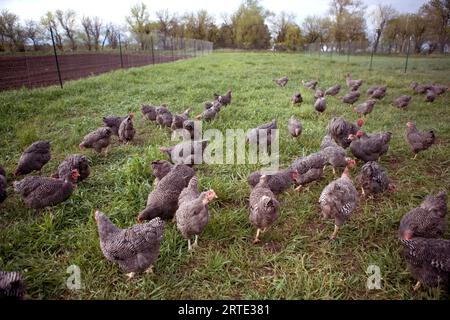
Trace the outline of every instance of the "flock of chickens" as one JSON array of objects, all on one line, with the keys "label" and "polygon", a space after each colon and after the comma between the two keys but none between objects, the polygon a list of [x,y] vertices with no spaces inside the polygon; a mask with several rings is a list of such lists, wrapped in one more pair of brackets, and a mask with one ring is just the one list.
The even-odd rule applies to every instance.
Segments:
[{"label": "flock of chickens", "polygon": [[[323,218],[334,219],[335,228],[330,238],[335,240],[339,230],[358,206],[359,196],[357,187],[361,188],[362,196],[369,196],[386,191],[395,191],[395,185],[388,176],[387,171],[377,161],[388,151],[391,133],[385,132],[368,134],[361,129],[365,122],[361,117],[372,112],[377,101],[386,96],[387,86],[372,87],[367,92],[368,100],[353,109],[360,117],[354,124],[341,117],[333,117],[328,124],[319,151],[294,160],[289,167],[272,173],[254,172],[247,179],[251,189],[249,200],[249,220],[257,229],[254,243],[260,242],[260,236],[278,219],[281,205],[276,196],[295,185],[298,192],[308,183],[321,179],[326,166],[331,166],[335,176],[343,167],[343,173],[324,188],[318,200]],[[193,250],[198,244],[198,238],[209,221],[208,204],[218,197],[213,189],[200,192],[196,174],[193,167],[197,149],[203,152],[209,140],[195,140],[199,136],[195,131],[194,120],[189,119],[190,109],[179,115],[171,113],[166,105],[158,106],[142,105],[141,112],[144,118],[175,130],[186,129],[192,139],[171,147],[160,147],[161,152],[168,156],[170,161],[156,160],[151,163],[155,180],[155,187],[150,193],[145,207],[137,216],[138,223],[126,229],[121,229],[114,225],[104,213],[96,210],[94,215],[98,230],[101,250],[108,260],[118,264],[131,279],[136,273],[152,272],[152,267],[158,257],[164,231],[165,220],[173,219],[182,236],[188,241],[188,250]],[[405,249],[404,255],[412,274],[419,282],[431,287],[440,286],[448,289],[450,285],[450,241],[442,238],[447,226],[446,220],[447,206],[446,191],[441,191],[435,196],[429,195],[421,205],[405,215],[400,223],[399,238]],[[87,157],[79,153],[67,157],[51,177],[29,176],[13,183],[14,190],[19,193],[28,207],[38,210],[61,203],[70,197],[77,183],[89,177],[90,169]],[[109,116],[103,118],[104,125],[85,136],[79,146],[81,150],[91,148],[106,156],[113,135],[117,136],[120,142],[127,143],[133,140],[136,132],[133,126],[134,113],[123,117]],[[20,158],[14,176],[26,175],[34,171],[39,171],[51,158],[49,141],[37,141],[28,147]],[[22,277],[19,272],[0,271],[0,297],[22,297],[25,291]],[[420,132],[412,122],[407,122],[406,139],[415,154],[429,148],[435,141],[434,131]],[[223,107],[231,103],[233,91],[229,90],[225,95],[215,94],[214,101],[205,103],[204,111],[194,119],[214,120]],[[326,108],[326,96],[336,96],[342,88],[339,84],[325,90],[317,88],[318,81],[302,82],[305,87],[315,91],[315,110],[322,113]],[[277,119],[250,130],[247,136],[247,143],[259,143],[260,131],[267,133],[267,144],[271,145],[273,129],[277,129]],[[411,88],[431,102],[449,89],[441,85],[420,85],[413,83]],[[350,91],[339,99],[352,105],[361,97],[359,90],[363,80],[353,80],[348,73],[346,79]],[[295,138],[302,135],[302,123],[292,115],[287,124],[288,132]],[[0,204],[7,196],[6,172],[0,166]],[[354,184],[350,172],[357,162],[347,155],[347,148],[356,159],[364,162]],[[412,97],[402,96],[393,101],[392,105],[399,108],[406,108]],[[297,92],[292,98],[292,104],[303,103],[302,95]],[[289,80],[287,76],[274,81],[283,88]],[[180,154],[180,150],[191,150]]]}]

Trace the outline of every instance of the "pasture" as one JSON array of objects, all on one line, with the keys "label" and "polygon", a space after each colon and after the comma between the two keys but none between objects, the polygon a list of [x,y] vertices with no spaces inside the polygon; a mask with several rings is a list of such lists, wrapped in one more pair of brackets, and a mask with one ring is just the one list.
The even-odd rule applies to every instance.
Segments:
[{"label": "pasture", "polygon": [[[81,80],[66,82],[63,91],[57,86],[33,90],[25,89],[0,93],[0,163],[7,170],[9,183],[14,180],[12,173],[23,150],[37,139],[51,140],[52,160],[43,167],[42,175],[50,175],[68,154],[79,153],[78,144],[87,133],[102,125],[102,116],[137,112],[134,122],[137,133],[134,143],[121,146],[115,136],[107,158],[89,150],[81,152],[89,157],[92,172],[90,177],[79,185],[70,199],[46,212],[37,213],[26,208],[21,198],[8,187],[9,196],[0,207],[0,270],[22,271],[27,287],[27,298],[35,299],[449,299],[441,290],[423,288],[415,294],[411,289],[415,283],[401,258],[397,230],[400,219],[406,212],[420,204],[426,195],[450,185],[450,97],[448,93],[438,97],[434,103],[425,103],[423,96],[415,95],[407,110],[400,110],[389,105],[393,99],[403,94],[412,94],[411,81],[449,84],[450,58],[410,58],[408,73],[403,73],[403,58],[375,57],[373,71],[368,71],[368,57],[351,57],[348,64],[346,57],[321,57],[298,54],[248,53],[221,52],[199,58],[166,64],[117,71]],[[342,228],[336,241],[327,240],[333,229],[333,221],[322,221],[317,201],[322,190],[334,178],[329,167],[323,179],[309,185],[309,189],[298,193],[292,189],[278,197],[281,204],[281,217],[261,238],[261,244],[252,245],[255,229],[248,220],[248,198],[250,191],[245,178],[260,167],[256,165],[198,165],[196,169],[202,191],[213,187],[219,198],[209,206],[212,219],[199,239],[199,247],[193,252],[187,252],[187,244],[172,222],[167,223],[159,258],[154,267],[154,274],[146,274],[129,281],[117,266],[106,260],[101,253],[93,213],[96,208],[107,214],[117,226],[127,227],[135,223],[137,214],[144,208],[147,197],[153,186],[150,161],[167,158],[159,152],[159,147],[173,145],[170,130],[143,119],[139,110],[142,103],[157,105],[166,103],[171,111],[180,113],[188,107],[193,107],[193,115],[201,114],[204,101],[212,100],[214,92],[225,93],[228,88],[233,89],[233,103],[222,110],[216,120],[203,124],[203,129],[251,128],[276,118],[280,129],[280,166],[286,168],[295,158],[317,151],[329,120],[338,114],[354,122],[358,115],[335,97],[327,97],[327,110],[319,116],[313,109],[314,92],[303,87],[300,80],[318,79],[321,89],[340,83],[346,92],[345,76],[347,72],[364,81],[359,102],[366,98],[365,92],[369,86],[387,84],[387,96],[376,105],[363,127],[367,132],[391,131],[393,135],[388,152],[380,161],[397,186],[397,192],[381,194],[374,199],[362,198],[354,215]],[[407,120],[414,120],[419,130],[434,129],[438,138],[435,145],[412,160],[413,155],[404,138]],[[67,269],[72,264],[81,268],[82,290],[69,290],[66,285]],[[367,290],[368,265],[378,265],[381,271],[381,290]],[[289,136],[286,125],[292,114],[301,119],[304,128],[302,136],[295,141]],[[293,107],[289,99],[299,89],[305,102]],[[285,88],[280,88],[271,80],[286,75],[291,79]],[[351,173],[354,178],[360,168],[360,163]]]}]

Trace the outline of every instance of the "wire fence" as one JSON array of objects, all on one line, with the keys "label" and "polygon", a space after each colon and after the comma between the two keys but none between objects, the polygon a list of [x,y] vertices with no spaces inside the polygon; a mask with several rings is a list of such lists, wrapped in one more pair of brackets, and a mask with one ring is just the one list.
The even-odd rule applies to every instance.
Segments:
[{"label": "wire fence", "polygon": [[0,55],[0,90],[16,89],[23,87],[33,88],[58,84],[63,87],[64,82],[99,74],[118,69],[144,66],[152,64],[157,64],[192,58],[208,54],[213,51],[213,42],[184,38],[174,38],[158,32],[152,32],[139,42],[128,37],[119,35],[117,43],[113,46],[109,45],[100,47],[96,50],[90,51],[80,45],[75,52],[69,49],[63,50],[51,42],[41,47],[37,50],[33,50],[32,46],[26,46],[24,52],[19,52],[12,55]]}]

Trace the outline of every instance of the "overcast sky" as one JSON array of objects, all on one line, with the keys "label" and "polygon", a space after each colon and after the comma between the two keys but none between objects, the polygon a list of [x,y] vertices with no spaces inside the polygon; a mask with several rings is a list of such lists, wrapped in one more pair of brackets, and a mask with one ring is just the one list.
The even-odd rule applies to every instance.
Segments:
[{"label": "overcast sky", "polygon": [[[202,9],[206,9],[210,14],[214,15],[217,21],[221,22],[220,18],[222,13],[226,13],[230,14],[236,10],[240,4],[242,0],[229,0],[225,1],[207,0],[165,0],[161,1],[135,0],[129,1],[121,0],[0,0],[0,9],[6,9],[20,16],[21,20],[30,19],[38,20],[47,11],[71,9],[75,10],[79,16],[87,15],[100,17],[107,22],[111,21],[120,24],[124,23],[124,18],[129,12],[131,6],[139,2],[144,2],[149,7],[152,18],[154,18],[154,12],[161,9],[168,9],[172,12],[177,12],[181,14],[188,11],[196,11]],[[301,22],[307,15],[321,15],[327,12],[330,0],[261,0],[263,6],[273,12],[277,13],[281,11],[293,12],[297,18],[297,22]],[[379,3],[384,4],[390,4],[396,9],[401,12],[415,12],[427,0],[363,0],[369,10],[374,7]]]}]

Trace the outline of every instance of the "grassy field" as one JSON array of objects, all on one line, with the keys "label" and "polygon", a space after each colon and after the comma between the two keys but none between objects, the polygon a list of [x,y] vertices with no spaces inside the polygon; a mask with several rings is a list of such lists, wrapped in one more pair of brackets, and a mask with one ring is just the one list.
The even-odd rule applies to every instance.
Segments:
[{"label": "grassy field", "polygon": [[[348,64],[346,57],[320,58],[301,55],[261,53],[217,53],[192,60],[113,72],[92,78],[66,83],[64,90],[55,87],[33,90],[21,90],[0,93],[0,163],[7,169],[9,182],[22,150],[36,139],[49,139],[52,144],[52,160],[43,169],[42,174],[50,175],[69,153],[79,153],[78,145],[84,135],[102,125],[102,116],[110,114],[122,115],[135,110],[137,137],[131,145],[119,145],[116,138],[106,158],[85,150],[92,166],[92,175],[81,183],[68,201],[40,214],[26,208],[20,197],[9,187],[9,197],[0,207],[0,269],[22,271],[28,288],[28,298],[37,299],[299,299],[449,299],[439,289],[422,289],[417,293],[412,292],[413,280],[400,256],[400,246],[397,240],[397,228],[402,215],[419,204],[426,195],[450,185],[450,124],[449,95],[439,96],[433,104],[423,103],[423,96],[415,96],[407,112],[388,105],[396,96],[410,93],[410,81],[449,83],[450,59],[436,58],[412,58],[407,75],[403,73],[404,58],[375,58],[373,71],[368,72],[368,57],[351,57]],[[233,103],[222,110],[218,119],[204,125],[204,129],[251,128],[277,117],[280,129],[280,164],[284,167],[297,157],[317,151],[329,120],[337,114],[354,121],[357,114],[334,97],[329,97],[327,111],[319,117],[313,109],[313,92],[301,87],[301,80],[318,79],[322,89],[338,83],[344,84],[347,71],[364,80],[362,92],[372,85],[388,84],[388,94],[375,108],[364,127],[367,132],[392,131],[393,135],[388,153],[380,161],[399,188],[397,193],[381,195],[375,199],[362,199],[352,219],[344,225],[336,241],[327,240],[333,229],[333,222],[321,220],[317,202],[321,191],[333,178],[330,168],[321,181],[311,184],[309,190],[299,194],[292,190],[280,195],[281,215],[276,224],[263,236],[260,244],[252,245],[255,230],[249,222],[247,204],[250,191],[246,181],[247,174],[259,168],[255,165],[201,165],[196,168],[202,189],[213,188],[220,198],[209,206],[212,218],[199,240],[199,248],[193,253],[187,253],[187,244],[172,222],[167,224],[159,258],[155,265],[155,273],[141,276],[129,282],[119,268],[106,260],[101,253],[93,212],[97,208],[106,213],[120,227],[132,226],[138,213],[144,208],[147,196],[154,186],[149,164],[153,159],[165,159],[158,147],[172,145],[170,130],[144,120],[139,111],[141,103],[168,104],[176,113],[193,106],[194,114],[200,114],[204,101],[212,99],[213,92],[225,92],[229,88],[233,88]],[[415,120],[419,129],[434,129],[438,137],[437,144],[414,160],[404,137],[407,120]],[[80,290],[68,290],[66,268],[73,264],[80,266],[84,288]],[[380,266],[382,278],[381,290],[366,290],[367,268],[372,264]],[[303,121],[304,132],[296,142],[288,135],[286,124],[292,114]],[[289,99],[297,89],[303,93],[304,103],[293,108]],[[285,88],[278,88],[271,80],[287,74],[291,79]],[[351,172],[356,176],[360,166]]]}]

